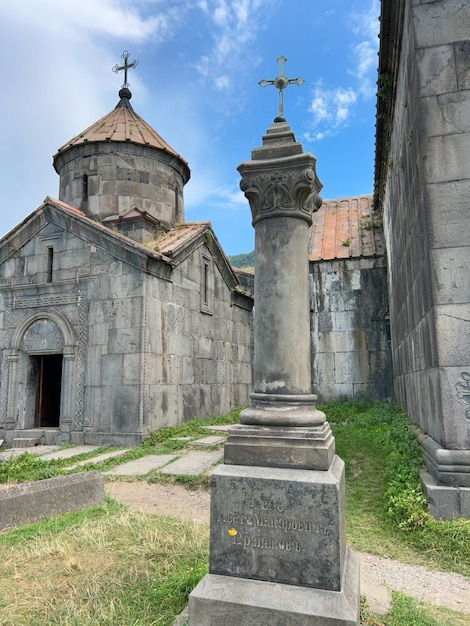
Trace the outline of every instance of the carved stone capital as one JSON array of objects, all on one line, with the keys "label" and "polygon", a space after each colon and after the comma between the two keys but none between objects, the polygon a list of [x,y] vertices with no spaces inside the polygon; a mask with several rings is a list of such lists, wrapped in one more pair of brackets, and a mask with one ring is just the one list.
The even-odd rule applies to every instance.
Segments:
[{"label": "carved stone capital", "polygon": [[303,219],[310,225],[312,221],[312,213],[321,206],[322,200],[319,195],[322,185],[316,174],[316,159],[312,154],[303,152],[301,144],[297,143],[291,130],[285,122],[271,125],[263,137],[263,146],[252,151],[252,160],[241,163],[238,170],[242,177],[240,187],[250,204],[254,226],[263,219],[278,217],[290,217]]},{"label": "carved stone capital", "polygon": [[240,182],[240,187],[249,201],[253,220],[253,226],[262,219],[277,217],[291,217],[304,219],[310,225],[312,221],[312,212],[319,209],[318,198],[318,191],[315,187],[316,175],[312,167],[303,167],[292,169],[276,169],[269,171],[246,173]]}]

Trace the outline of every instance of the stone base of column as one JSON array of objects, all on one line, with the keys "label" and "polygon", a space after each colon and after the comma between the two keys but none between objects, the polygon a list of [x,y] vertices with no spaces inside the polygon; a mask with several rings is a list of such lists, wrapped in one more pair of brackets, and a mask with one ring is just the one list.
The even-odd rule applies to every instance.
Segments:
[{"label": "stone base of column", "polygon": [[230,428],[227,441],[224,448],[224,463],[228,465],[240,465],[317,470],[327,470],[332,463],[335,453],[335,441],[328,423],[324,423],[315,427],[296,427],[292,428],[279,426],[257,426],[240,424]]},{"label": "stone base of column", "polygon": [[319,470],[328,470],[336,453],[334,439],[324,413],[318,410],[316,406],[317,396],[313,394],[302,394],[296,395],[261,393],[250,394],[251,406],[240,413],[240,424],[231,428],[225,448],[224,464]]},{"label": "stone base of column", "polygon": [[444,448],[430,436],[424,434],[417,428],[416,433],[419,444],[430,475],[435,479],[438,484],[445,486],[470,488],[470,450],[454,450]]},{"label": "stone base of column", "polygon": [[454,487],[438,484],[436,480],[427,472],[423,471],[420,475],[423,488],[429,504],[429,509],[432,516],[437,519],[454,519],[459,517],[466,518],[470,518],[470,487]]},{"label": "stone base of column", "polygon": [[346,560],[341,591],[337,592],[319,589],[212,574],[206,575],[192,592],[189,599],[189,626],[196,626],[259,626],[264,623],[273,626],[285,626],[290,623],[299,626],[356,626],[359,622],[360,601],[359,580],[359,561],[357,556],[348,549],[346,555]]},{"label": "stone base of column", "polygon": [[318,397],[313,394],[301,394],[295,395],[263,393],[251,393],[250,398],[251,406],[240,413],[240,424],[267,426],[285,426],[290,427],[303,426],[317,426],[323,424],[326,419],[325,414],[316,408],[316,404]]}]

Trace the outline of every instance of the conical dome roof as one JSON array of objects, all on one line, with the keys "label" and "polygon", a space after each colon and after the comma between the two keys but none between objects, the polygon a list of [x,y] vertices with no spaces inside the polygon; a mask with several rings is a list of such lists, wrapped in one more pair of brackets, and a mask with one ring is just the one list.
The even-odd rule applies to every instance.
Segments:
[{"label": "conical dome roof", "polygon": [[71,148],[78,145],[95,142],[130,142],[159,149],[164,151],[176,157],[187,165],[186,161],[144,120],[135,112],[130,102],[131,96],[130,89],[122,88],[119,92],[120,100],[113,110],[63,145],[54,156],[54,165],[58,155]]},{"label": "conical dome roof", "polygon": [[87,216],[99,221],[118,218],[122,220],[135,208],[170,227],[184,220],[183,188],[190,178],[190,170],[186,161],[146,122],[136,113],[130,103],[131,93],[126,86],[119,91],[120,100],[113,110],[63,145],[53,157],[53,165],[60,178],[59,199],[83,211]]}]

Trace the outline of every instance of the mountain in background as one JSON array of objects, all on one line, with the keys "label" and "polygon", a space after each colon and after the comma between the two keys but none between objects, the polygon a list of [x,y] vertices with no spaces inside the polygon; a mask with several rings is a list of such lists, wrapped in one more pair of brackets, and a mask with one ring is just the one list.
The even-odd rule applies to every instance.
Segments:
[{"label": "mountain in background", "polygon": [[247,267],[254,267],[255,263],[255,251],[253,251],[236,255],[228,256],[229,261],[233,266],[238,268]]}]

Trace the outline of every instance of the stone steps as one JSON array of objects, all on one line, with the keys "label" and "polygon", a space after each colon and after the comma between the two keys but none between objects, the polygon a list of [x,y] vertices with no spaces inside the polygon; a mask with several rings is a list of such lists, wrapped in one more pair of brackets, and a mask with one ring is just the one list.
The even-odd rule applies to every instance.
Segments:
[{"label": "stone steps", "polygon": [[41,441],[41,437],[22,437],[18,438],[14,438],[12,441],[12,448],[30,448],[39,445]]}]

